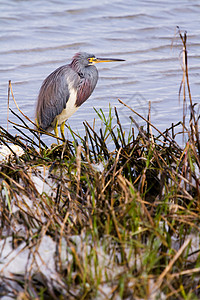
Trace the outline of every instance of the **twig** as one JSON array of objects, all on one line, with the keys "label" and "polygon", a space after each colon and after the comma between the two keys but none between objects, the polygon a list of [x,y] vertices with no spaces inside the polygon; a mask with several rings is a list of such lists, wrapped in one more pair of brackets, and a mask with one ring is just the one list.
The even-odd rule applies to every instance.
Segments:
[{"label": "twig", "polygon": [[151,295],[155,293],[160,287],[162,283],[164,278],[171,269],[173,266],[175,262],[180,256],[187,247],[191,241],[191,238],[188,238],[181,247],[175,255],[171,260],[164,270],[158,278],[156,283],[154,285],[151,292]]},{"label": "twig", "polygon": [[170,139],[167,137],[157,128],[149,121],[141,115],[134,110],[129,106],[121,100],[118,97],[118,101],[122,104],[128,108],[134,113],[142,119],[152,127],[158,132],[159,132],[160,135],[164,137],[167,141],[171,143],[171,142],[174,143],[174,146],[175,144],[178,149],[179,147],[178,145],[172,138]]}]

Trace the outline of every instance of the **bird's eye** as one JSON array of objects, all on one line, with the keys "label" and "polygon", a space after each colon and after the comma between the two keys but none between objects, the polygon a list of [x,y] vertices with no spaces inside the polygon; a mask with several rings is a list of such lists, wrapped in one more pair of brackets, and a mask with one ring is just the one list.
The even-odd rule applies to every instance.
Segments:
[{"label": "bird's eye", "polygon": [[95,58],[93,57],[89,57],[91,58],[88,58],[89,63],[93,63],[95,60]]}]

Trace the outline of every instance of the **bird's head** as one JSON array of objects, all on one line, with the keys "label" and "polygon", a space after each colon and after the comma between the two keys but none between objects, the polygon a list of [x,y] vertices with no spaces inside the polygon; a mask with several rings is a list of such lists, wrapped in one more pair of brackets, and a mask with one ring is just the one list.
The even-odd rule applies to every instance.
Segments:
[{"label": "bird's head", "polygon": [[75,62],[77,64],[82,65],[80,66],[85,67],[96,64],[96,63],[105,62],[126,61],[122,59],[108,58],[96,58],[95,55],[86,53],[85,52],[81,52],[74,55],[72,63]]}]

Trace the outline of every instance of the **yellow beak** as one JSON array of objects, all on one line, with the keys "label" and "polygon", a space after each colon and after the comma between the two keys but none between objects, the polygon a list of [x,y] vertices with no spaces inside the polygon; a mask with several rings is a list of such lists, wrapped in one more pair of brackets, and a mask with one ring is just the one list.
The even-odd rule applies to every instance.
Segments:
[{"label": "yellow beak", "polygon": [[107,58],[99,58],[91,57],[93,58],[89,58],[88,61],[92,64],[103,62],[113,62],[126,61],[123,59]]}]

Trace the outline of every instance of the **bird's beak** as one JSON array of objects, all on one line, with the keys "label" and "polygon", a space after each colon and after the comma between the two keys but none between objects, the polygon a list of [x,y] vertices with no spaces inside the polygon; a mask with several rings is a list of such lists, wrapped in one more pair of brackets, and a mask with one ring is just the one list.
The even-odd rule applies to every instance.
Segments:
[{"label": "bird's beak", "polygon": [[91,64],[93,64],[103,62],[113,62],[126,61],[123,59],[107,58],[97,58],[93,57],[88,59]]}]

